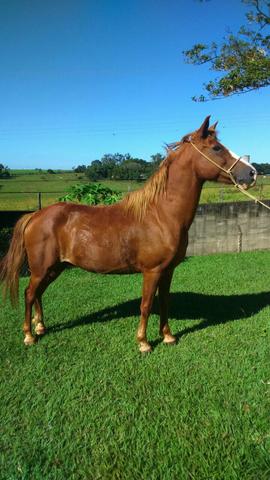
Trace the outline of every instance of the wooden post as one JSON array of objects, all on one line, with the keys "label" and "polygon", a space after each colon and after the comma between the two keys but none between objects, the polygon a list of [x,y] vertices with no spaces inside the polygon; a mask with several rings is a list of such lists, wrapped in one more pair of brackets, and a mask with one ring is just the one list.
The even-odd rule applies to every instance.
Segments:
[{"label": "wooden post", "polygon": [[[262,183],[260,184],[259,193],[259,199],[262,200],[263,198],[263,183]],[[261,181],[263,182],[263,180]]]},{"label": "wooden post", "polygon": [[224,200],[224,190],[221,188],[219,191],[220,202],[223,202]]},{"label": "wooden post", "polygon": [[41,209],[42,207],[41,196],[41,192],[38,192],[38,209]]}]

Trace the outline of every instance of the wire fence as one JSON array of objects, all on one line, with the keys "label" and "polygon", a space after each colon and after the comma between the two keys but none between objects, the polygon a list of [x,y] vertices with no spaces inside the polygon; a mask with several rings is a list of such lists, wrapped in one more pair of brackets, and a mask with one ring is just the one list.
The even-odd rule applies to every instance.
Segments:
[{"label": "wire fence", "polygon": [[[63,190],[58,190],[52,191],[41,191],[37,190],[33,191],[0,191],[0,210],[36,210],[54,203],[58,201],[67,193],[67,189]],[[220,203],[247,200],[235,187],[230,185],[216,184],[208,182],[204,185],[199,203]],[[255,196],[260,200],[264,200],[270,198],[270,184],[267,180],[267,182],[257,184],[252,190]],[[134,189],[134,185],[130,186],[127,181],[123,193],[124,194]]]},{"label": "wire fence", "polygon": [[44,192],[36,191],[30,192],[24,191],[12,192],[5,191],[0,193],[0,210],[36,210],[56,202],[63,196],[66,194],[66,191],[42,191]]}]

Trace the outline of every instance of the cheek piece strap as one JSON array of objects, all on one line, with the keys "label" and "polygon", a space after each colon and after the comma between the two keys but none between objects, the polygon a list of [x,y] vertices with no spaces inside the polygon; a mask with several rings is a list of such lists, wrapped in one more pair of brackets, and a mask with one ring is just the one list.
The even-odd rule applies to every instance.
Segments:
[{"label": "cheek piece strap", "polygon": [[189,137],[188,141],[197,152],[198,152],[207,160],[229,176],[231,180],[235,187],[239,189],[241,193],[242,193],[250,198],[256,202],[254,203],[258,203],[260,204],[269,210],[270,210],[270,206],[269,206],[260,200],[255,197],[244,189],[241,185],[236,182],[232,174],[232,171],[238,162],[241,162],[241,157],[240,157],[227,169],[224,168],[209,157],[205,154],[192,142],[191,137]]}]

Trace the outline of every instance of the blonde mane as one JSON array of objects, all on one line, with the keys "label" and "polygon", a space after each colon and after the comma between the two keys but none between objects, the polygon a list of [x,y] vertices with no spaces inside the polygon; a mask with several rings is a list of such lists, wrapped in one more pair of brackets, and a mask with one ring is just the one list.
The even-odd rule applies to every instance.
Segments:
[{"label": "blonde mane", "polygon": [[123,199],[122,203],[127,212],[132,213],[137,220],[141,221],[144,217],[149,207],[157,204],[157,200],[159,199],[161,195],[165,195],[166,191],[169,166],[171,162],[171,155],[168,155],[163,161],[160,165],[157,171],[151,176],[143,187],[133,192],[127,194]]}]

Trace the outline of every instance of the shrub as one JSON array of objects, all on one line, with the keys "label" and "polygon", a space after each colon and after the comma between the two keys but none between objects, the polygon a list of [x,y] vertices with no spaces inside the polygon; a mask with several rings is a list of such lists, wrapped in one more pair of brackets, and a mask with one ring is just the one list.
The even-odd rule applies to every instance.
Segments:
[{"label": "shrub", "polygon": [[100,183],[96,184],[91,183],[89,184],[77,184],[71,187],[68,193],[64,196],[59,199],[60,201],[75,202],[83,203],[89,205],[94,205],[103,204],[108,205],[112,204],[116,202],[122,198],[122,194],[109,188],[102,185]]}]

